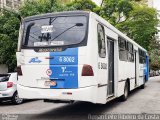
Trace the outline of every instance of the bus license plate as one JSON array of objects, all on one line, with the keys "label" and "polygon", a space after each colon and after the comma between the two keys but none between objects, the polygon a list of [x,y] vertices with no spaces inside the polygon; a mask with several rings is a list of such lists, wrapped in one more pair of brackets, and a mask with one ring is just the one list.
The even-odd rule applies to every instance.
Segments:
[{"label": "bus license plate", "polygon": [[45,86],[56,86],[57,84],[57,82],[55,81],[45,81]]}]

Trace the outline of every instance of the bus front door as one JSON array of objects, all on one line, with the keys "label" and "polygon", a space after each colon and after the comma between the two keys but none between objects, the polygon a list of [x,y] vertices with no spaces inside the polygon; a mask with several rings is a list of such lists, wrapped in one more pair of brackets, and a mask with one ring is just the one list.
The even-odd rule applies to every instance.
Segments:
[{"label": "bus front door", "polygon": [[139,86],[138,85],[139,75],[139,58],[138,51],[135,50],[135,87]]},{"label": "bus front door", "polygon": [[114,92],[114,41],[113,40],[109,40],[108,38],[108,91],[107,89],[108,93],[108,96],[113,96]]}]

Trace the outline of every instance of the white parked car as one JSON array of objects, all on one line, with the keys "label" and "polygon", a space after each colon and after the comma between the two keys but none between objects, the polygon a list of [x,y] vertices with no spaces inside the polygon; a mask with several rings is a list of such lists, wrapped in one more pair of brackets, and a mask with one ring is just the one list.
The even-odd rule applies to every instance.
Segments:
[{"label": "white parked car", "polygon": [[2,102],[4,100],[10,100],[15,104],[21,104],[23,101],[23,99],[19,98],[17,91],[17,80],[18,76],[17,78],[17,73],[10,73],[6,74],[0,74],[0,102]]}]

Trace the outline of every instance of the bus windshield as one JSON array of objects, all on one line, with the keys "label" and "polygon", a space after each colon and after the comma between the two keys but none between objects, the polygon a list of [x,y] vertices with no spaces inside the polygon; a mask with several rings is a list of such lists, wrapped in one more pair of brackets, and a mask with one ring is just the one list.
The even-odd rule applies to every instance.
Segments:
[{"label": "bus windshield", "polygon": [[83,41],[86,35],[87,25],[87,17],[85,16],[75,16],[69,17],[71,16],[67,16],[63,17],[55,17],[43,18],[29,21],[25,22],[24,36],[24,40],[23,45],[29,47],[41,47],[58,46],[63,46],[68,45],[77,44]]}]

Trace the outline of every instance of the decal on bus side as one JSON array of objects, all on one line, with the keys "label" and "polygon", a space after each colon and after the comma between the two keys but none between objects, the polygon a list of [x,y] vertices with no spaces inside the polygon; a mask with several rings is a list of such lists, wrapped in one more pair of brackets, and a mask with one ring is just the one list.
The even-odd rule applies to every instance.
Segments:
[{"label": "decal on bus side", "polygon": [[41,63],[42,61],[37,57],[33,58],[31,58],[29,62],[30,63]]},{"label": "decal on bus side", "polygon": [[49,64],[50,62],[50,68],[52,71],[52,75],[50,75],[50,80],[56,81],[57,83],[57,85],[56,86],[52,86],[49,88],[78,88],[78,48],[69,48],[64,51],[60,52],[50,52],[50,57],[54,57],[54,59],[50,59]]},{"label": "decal on bus side", "polygon": [[107,69],[107,63],[103,63],[99,62],[98,65],[98,69]]}]

